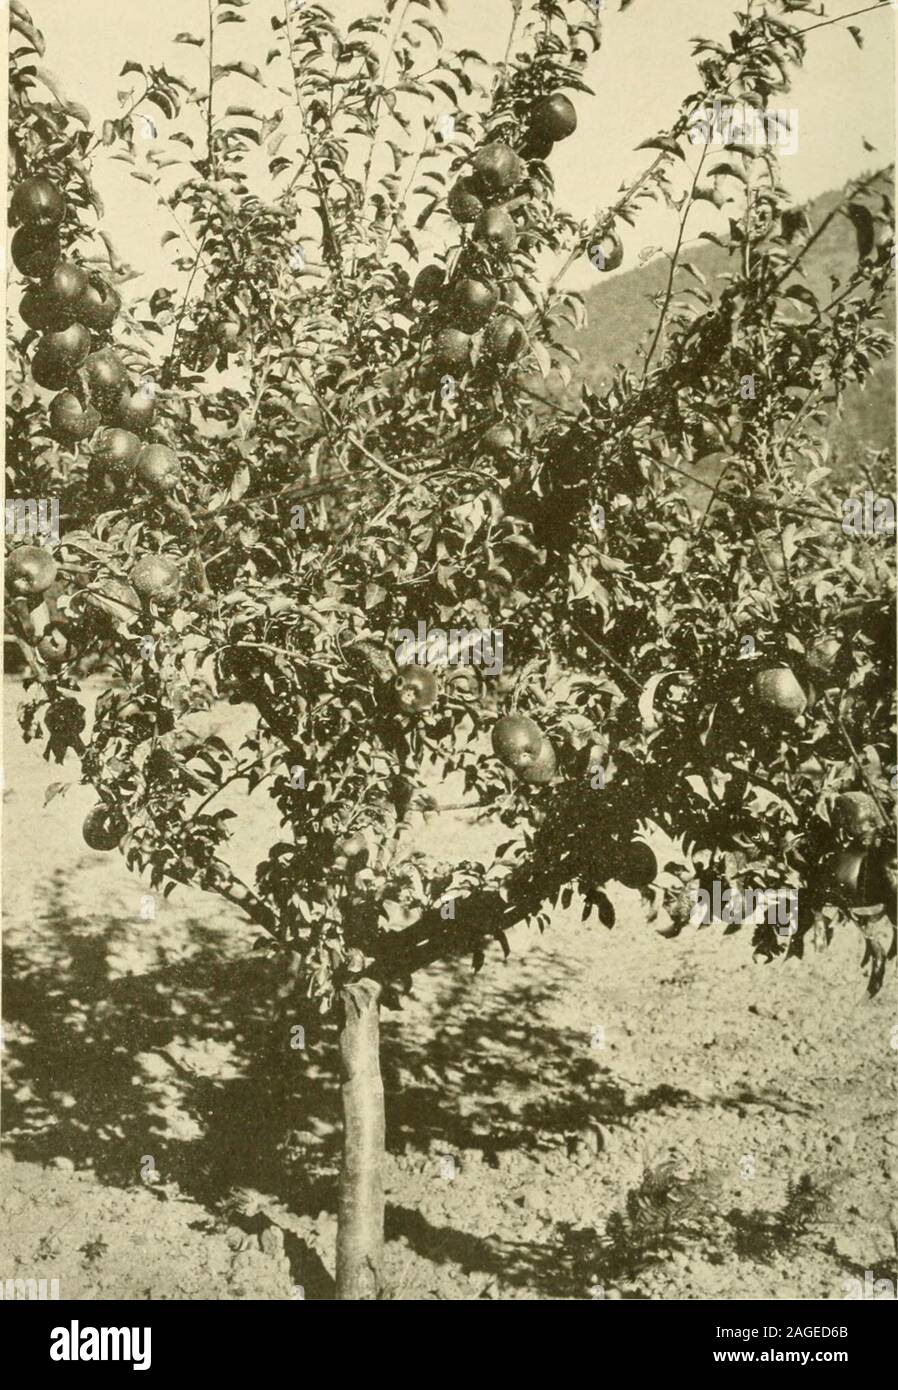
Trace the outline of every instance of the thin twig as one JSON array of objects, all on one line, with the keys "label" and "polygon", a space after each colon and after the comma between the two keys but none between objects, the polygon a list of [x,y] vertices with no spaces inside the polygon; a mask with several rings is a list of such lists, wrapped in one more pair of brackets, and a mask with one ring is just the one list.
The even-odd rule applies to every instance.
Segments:
[{"label": "thin twig", "polygon": [[379,471],[384,472],[403,485],[409,485],[411,479],[398,471],[377,456],[351,431],[347,429],[343,423],[330,409],[320,396],[313,385],[301,370],[299,374],[321,410],[335,426],[343,432],[346,439],[356,447]]},{"label": "thin twig", "polygon": [[605,659],[610,662],[623,677],[642,694],[642,687],[639,683],[607,650],[604,646],[586,632],[575,620],[571,618],[571,625],[581,636],[588,643]]},{"label": "thin twig", "polygon": [[796,31],[803,34],[825,27],[843,22],[848,19],[877,10],[893,7],[890,0],[880,0],[880,2],[845,14],[827,19]]},{"label": "thin twig", "polygon": [[685,229],[689,214],[693,207],[695,191],[710,147],[706,144],[702,151],[684,207],[679,224],[677,240],[671,258],[667,285],[653,339],[645,360],[643,372],[643,381],[646,379],[654,354],[658,346],[666,321],[668,312],[673,295],[673,286],[685,235]]},{"label": "thin twig", "polygon": [[[669,156],[667,152],[662,151],[625,191],[620,198],[599,217],[585,240],[581,239],[549,282],[544,298],[547,304],[550,296],[575,262],[583,253],[584,247],[595,238],[601,236],[614,219],[618,212],[622,211],[643,185]],[[539,318],[539,310],[532,317],[531,324]]]},{"label": "thin twig", "polygon": [[882,807],[877,790],[871,782],[858,754],[840,713],[837,713],[837,726],[847,746],[858,773],[873,801],[880,817],[886,827],[891,828],[892,822]]},{"label": "thin twig", "polygon": [[213,96],[214,82],[214,14],[216,0],[208,0],[208,25],[209,37],[208,70],[209,89],[206,111],[207,156],[210,180],[215,177]]}]

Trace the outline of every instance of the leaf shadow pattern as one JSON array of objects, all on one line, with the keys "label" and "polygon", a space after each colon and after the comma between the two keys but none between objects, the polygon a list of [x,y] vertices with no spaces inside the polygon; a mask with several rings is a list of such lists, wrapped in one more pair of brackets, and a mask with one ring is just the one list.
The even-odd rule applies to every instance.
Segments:
[{"label": "leaf shadow pattern", "polygon": [[[238,1194],[251,1192],[300,1216],[334,1212],[339,1148],[339,1101],[335,1029],[305,1012],[282,961],[248,950],[251,938],[223,915],[207,919],[172,913],[151,923],[72,911],[70,877],[57,874],[36,896],[34,920],[9,932],[5,945],[6,1145],[15,1158],[44,1163],[61,1156],[93,1169],[101,1182],[126,1188],[138,1184],[149,1159],[160,1189],[171,1183],[215,1216],[252,1232],[256,1220]],[[669,1083],[639,1092],[625,1087],[598,1059],[583,1032],[545,1021],[543,1005],[566,986],[575,968],[554,957],[544,980],[506,985],[484,1005],[472,1000],[470,968],[459,964],[443,967],[438,1004],[426,1029],[406,1029],[401,1015],[385,1016],[383,1053],[388,1149],[394,1154],[472,1151],[495,1168],[507,1152],[538,1160],[590,1125],[625,1128],[643,1110],[713,1104]],[[595,1231],[557,1221],[538,1242],[504,1240],[497,1233],[469,1234],[433,1224],[398,1198],[388,1209],[387,1230],[429,1261],[456,1263],[550,1297],[581,1297],[601,1259]],[[332,1282],[315,1251],[288,1231],[287,1254],[308,1298],[332,1298]]]}]

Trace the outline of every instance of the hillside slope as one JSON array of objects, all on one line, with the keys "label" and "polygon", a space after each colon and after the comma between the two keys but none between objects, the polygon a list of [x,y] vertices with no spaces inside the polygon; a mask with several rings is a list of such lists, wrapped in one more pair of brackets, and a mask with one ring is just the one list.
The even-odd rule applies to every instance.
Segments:
[{"label": "hillside slope", "polygon": [[[670,266],[666,257],[658,256],[647,263],[606,280],[602,278],[586,294],[587,324],[570,340],[580,354],[581,364],[575,372],[574,386],[584,381],[599,391],[619,365],[640,366],[639,352],[658,315],[652,299],[665,289]],[[833,422],[832,440],[835,456],[847,460],[866,446],[889,447],[894,439],[895,401],[895,360],[893,354],[876,368],[865,387],[852,389],[846,396],[840,417]],[[808,253],[804,280],[824,303],[834,277],[844,284],[858,259],[854,227],[846,216],[836,216]],[[731,266],[728,251],[708,241],[688,242],[683,258],[694,264],[717,291],[722,285],[720,278]],[[817,228],[844,195],[831,190],[806,207],[813,228]],[[886,328],[895,332],[894,296],[887,307]],[[720,213],[720,233],[726,230],[725,212]],[[688,282],[683,274],[678,283]]]}]

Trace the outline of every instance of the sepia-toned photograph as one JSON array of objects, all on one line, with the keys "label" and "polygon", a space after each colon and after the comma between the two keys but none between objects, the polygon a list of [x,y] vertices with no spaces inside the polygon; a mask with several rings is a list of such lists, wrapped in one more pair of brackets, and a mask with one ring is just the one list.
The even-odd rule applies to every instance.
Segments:
[{"label": "sepia-toned photograph", "polygon": [[848,1363],[847,1304],[898,1298],[898,1027],[896,957],[895,5],[891,0],[7,0],[5,353],[0,1302],[72,1304],[34,1353],[44,1363],[111,1360],[158,1370],[143,1304],[363,1301],[631,1301],[707,1305],[704,1359]]}]

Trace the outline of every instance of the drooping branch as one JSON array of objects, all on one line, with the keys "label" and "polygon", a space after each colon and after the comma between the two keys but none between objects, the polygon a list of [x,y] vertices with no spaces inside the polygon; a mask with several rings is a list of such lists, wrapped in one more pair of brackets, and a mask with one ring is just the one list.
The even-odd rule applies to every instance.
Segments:
[{"label": "drooping branch", "polygon": [[[471,954],[504,935],[506,931],[537,912],[553,892],[547,885],[543,899],[529,898],[508,902],[496,891],[480,891],[455,901],[455,916],[447,920],[439,907],[428,909],[416,923],[399,931],[388,933],[379,949],[375,965],[369,973],[384,982],[409,975],[438,961],[445,961]],[[561,875],[554,891],[562,886]]]}]

